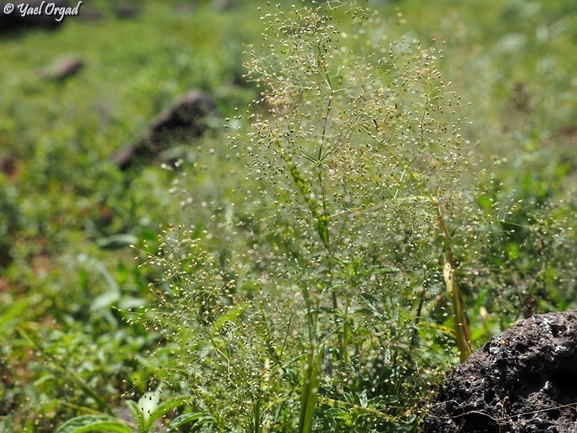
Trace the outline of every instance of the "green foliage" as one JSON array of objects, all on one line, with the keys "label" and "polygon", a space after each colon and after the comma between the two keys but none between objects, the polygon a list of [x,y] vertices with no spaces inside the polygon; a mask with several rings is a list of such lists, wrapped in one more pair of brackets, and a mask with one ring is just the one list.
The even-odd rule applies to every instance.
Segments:
[{"label": "green foliage", "polygon": [[[267,55],[252,51],[248,76],[264,89],[261,102],[267,108],[251,116],[251,133],[231,133],[232,147],[248,156],[251,175],[245,196],[233,199],[229,209],[243,209],[227,219],[214,214],[215,226],[202,234],[182,227],[163,230],[158,251],[145,250],[149,264],[159,265],[166,275],[158,282],[156,309],[135,319],[164,333],[176,360],[157,374],[173,384],[183,380],[195,403],[211,414],[226,431],[247,429],[283,431],[297,424],[300,431],[341,431],[351,420],[328,416],[325,407],[354,402],[368,418],[357,422],[369,429],[410,429],[418,419],[417,410],[431,374],[416,375],[421,356],[418,328],[419,287],[437,280],[446,248],[453,243],[439,227],[454,225],[474,196],[461,188],[463,168],[473,163],[463,151],[457,113],[460,98],[442,80],[434,64],[440,54],[433,48],[423,49],[417,41],[388,42],[379,30],[386,26],[377,14],[343,1],[315,9],[305,8],[265,15]],[[352,42],[332,21],[334,14],[343,12],[354,34],[367,34],[366,39]],[[212,241],[227,226],[237,239],[222,252]],[[435,348],[444,352],[451,349],[442,343]],[[355,401],[359,394],[366,393],[364,403]],[[450,208],[451,219],[438,211]]]},{"label": "green foliage", "polygon": [[[169,412],[187,402],[184,398],[173,398],[160,403],[160,393],[157,391],[146,393],[139,399],[138,403],[131,400],[125,402],[132,413],[136,422],[136,431],[139,433],[147,433],[153,431],[155,422],[159,421]],[[58,433],[108,432],[112,431],[122,433],[132,433],[133,431],[126,423],[112,416],[100,415],[83,415],[67,421],[55,431]],[[188,422],[197,421],[199,418],[198,414],[188,414],[185,416],[182,415],[174,420],[168,427],[169,431]]]},{"label": "green foliage", "polygon": [[[573,269],[566,255],[575,246],[569,219],[548,218],[559,206],[529,178],[522,182],[521,196],[540,198],[542,204],[523,206],[523,213],[516,217],[509,189],[489,187],[499,182],[490,178],[470,142],[464,137],[461,99],[436,68],[443,52],[406,35],[390,42],[386,31],[398,24],[345,0],[322,6],[272,10],[265,14],[262,48],[249,47],[248,76],[263,92],[248,117],[236,116],[231,123],[230,146],[245,163],[250,175],[228,195],[223,192],[203,228],[172,225],[161,231],[157,250],[145,245],[145,264],[160,267],[165,275],[150,287],[157,292],[156,307],[135,314],[133,320],[162,333],[167,345],[153,356],[168,351],[175,356],[157,372],[158,378],[187,393],[200,411],[212,417],[216,430],[234,431],[328,431],[410,431],[417,426],[438,371],[465,357],[494,331],[494,315],[498,308],[501,328],[517,319],[527,299],[513,298],[501,275],[516,275],[521,246],[530,245],[528,234],[515,237],[517,225],[526,224],[530,231],[544,236],[544,226],[556,224],[558,248],[550,250],[566,273]],[[531,265],[538,274],[556,275],[561,270],[550,271]],[[538,292],[545,299],[551,292],[549,276],[548,289]]]},{"label": "green foliage", "polygon": [[57,431],[59,433],[71,433],[96,432],[100,431],[107,432],[132,433],[132,430],[125,424],[110,416],[92,415],[86,415],[71,419],[61,426]]},{"label": "green foliage", "polygon": [[[576,13],[563,1],[486,0],[481,9],[476,2],[376,2],[374,11],[352,2],[337,1],[265,8],[260,0],[236,2],[232,9],[222,9],[223,2],[139,1],[139,14],[131,19],[116,18],[114,1],[96,0],[78,17],[54,32],[32,31],[4,37],[0,49],[5,67],[0,75],[0,246],[0,362],[0,431],[51,432],[70,419],[69,428],[145,428],[153,418],[137,404],[161,386],[170,396],[161,401],[185,401],[192,407],[168,414],[165,423],[180,431],[413,431],[441,374],[490,338],[523,316],[577,306],[574,259],[575,243],[575,82]],[[151,118],[191,86],[214,95],[229,130],[212,125],[211,134],[177,150],[180,160],[171,167],[154,164],[138,172],[122,173],[108,163],[107,156],[123,144],[136,140]],[[45,81],[37,73],[70,53],[86,63],[79,74],[62,81]],[[133,424],[116,417],[124,397],[136,412]],[[87,22],[89,7],[101,11],[102,20]],[[142,249],[140,260],[133,261],[130,244]],[[157,234],[158,223],[175,222]]]}]

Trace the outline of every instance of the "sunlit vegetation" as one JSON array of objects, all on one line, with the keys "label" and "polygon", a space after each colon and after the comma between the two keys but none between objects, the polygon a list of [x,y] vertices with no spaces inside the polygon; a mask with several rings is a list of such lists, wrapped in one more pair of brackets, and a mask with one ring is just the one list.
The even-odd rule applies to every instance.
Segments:
[{"label": "sunlit vegetation", "polygon": [[[230,2],[140,2],[132,18],[117,17],[114,2],[96,1],[58,30],[2,35],[0,85],[0,308],[0,432],[159,431],[164,424],[175,431],[334,432],[415,431],[443,374],[515,321],[538,313],[564,310],[577,305],[575,285],[576,203],[574,199],[577,97],[576,57],[577,13],[563,1],[449,2],[338,2]],[[220,118],[211,118],[202,137],[175,146],[152,163],[122,172],[107,158],[124,144],[137,141],[152,118],[190,88],[200,88],[215,99]],[[41,72],[64,55],[76,55],[84,64],[76,76],[49,80]],[[100,11],[99,20],[87,21],[89,11]]]}]

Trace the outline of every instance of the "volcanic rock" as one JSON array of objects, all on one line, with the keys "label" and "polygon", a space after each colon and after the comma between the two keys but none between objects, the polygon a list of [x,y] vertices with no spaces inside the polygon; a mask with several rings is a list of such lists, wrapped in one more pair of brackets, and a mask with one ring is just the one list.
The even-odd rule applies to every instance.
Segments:
[{"label": "volcanic rock", "polygon": [[485,346],[471,355],[468,360],[456,368],[449,374],[435,397],[435,401],[421,428],[421,433],[441,433],[474,432],[478,433],[571,432],[577,432],[577,308],[565,312],[536,315],[513,326],[508,330],[490,340]]},{"label": "volcanic rock", "polygon": [[209,95],[198,90],[191,90],[180,98],[166,110],[155,118],[151,123],[137,143],[126,145],[110,157],[111,161],[124,170],[130,166],[136,161],[149,162],[155,159],[172,144],[181,143],[188,143],[192,140],[203,135],[207,126],[207,119],[217,113],[216,105]]},{"label": "volcanic rock", "polygon": [[39,71],[39,76],[47,80],[54,80],[63,81],[72,76],[78,74],[85,64],[81,59],[75,56],[66,56],[58,59],[51,65],[47,68]]}]

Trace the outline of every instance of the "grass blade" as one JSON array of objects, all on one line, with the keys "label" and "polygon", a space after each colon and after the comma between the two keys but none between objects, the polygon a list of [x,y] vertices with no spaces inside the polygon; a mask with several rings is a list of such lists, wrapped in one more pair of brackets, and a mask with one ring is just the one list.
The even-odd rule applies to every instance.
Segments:
[{"label": "grass blade", "polygon": [[108,416],[98,415],[85,415],[83,416],[76,417],[66,422],[57,429],[55,433],[77,433],[100,432],[134,433],[127,425],[126,425],[116,418]]},{"label": "grass blade", "polygon": [[317,401],[319,378],[318,376],[320,363],[324,351],[324,347],[321,347],[316,353],[312,347],[310,351],[306,367],[301,402],[298,433],[307,433],[311,432],[314,413]]}]

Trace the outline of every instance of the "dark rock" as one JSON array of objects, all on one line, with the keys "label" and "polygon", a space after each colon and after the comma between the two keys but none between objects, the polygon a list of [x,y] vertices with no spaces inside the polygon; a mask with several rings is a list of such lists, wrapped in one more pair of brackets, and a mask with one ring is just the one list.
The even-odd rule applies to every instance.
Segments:
[{"label": "dark rock", "polygon": [[95,23],[100,22],[104,17],[104,13],[99,10],[95,8],[86,7],[85,8],[83,4],[82,12],[79,16],[79,20],[80,19],[85,22],[91,23]]},{"label": "dark rock", "polygon": [[136,17],[139,14],[140,10],[136,5],[127,3],[117,5],[114,9],[114,12],[117,17],[121,19],[127,19]]},{"label": "dark rock", "polygon": [[577,125],[574,124],[570,125],[566,125],[557,130],[553,133],[540,144],[548,151],[552,153],[555,157],[570,169],[570,173],[574,176],[577,172],[577,156],[576,152],[577,148]]},{"label": "dark rock", "polygon": [[195,12],[197,6],[193,3],[180,3],[182,4],[177,4],[174,8],[174,12],[180,17],[189,15]]},{"label": "dark rock", "polygon": [[[42,6],[42,0],[27,0],[23,1],[0,1],[0,34],[16,32],[28,28],[54,29],[61,25],[66,20],[57,21],[58,16],[42,14],[38,15],[29,15],[23,16],[19,10],[18,5],[28,5],[31,9]],[[58,7],[67,7],[71,6],[68,1],[62,0],[51,0],[50,3],[54,3]],[[14,10],[9,14],[4,12],[5,8],[9,3],[14,5]]]},{"label": "dark rock", "polygon": [[436,396],[431,410],[427,415],[421,428],[422,433],[493,432],[577,432],[577,308],[566,312],[537,315],[522,321],[488,342],[484,347],[472,354],[468,360],[450,373]]},{"label": "dark rock", "polygon": [[213,4],[214,4],[214,8],[218,11],[227,11],[232,9],[236,6],[236,2],[233,0],[215,0]]},{"label": "dark rock", "polygon": [[155,159],[172,144],[181,143],[188,143],[192,140],[203,135],[207,126],[207,118],[217,112],[215,103],[209,95],[198,90],[191,90],[179,99],[166,110],[154,119],[142,136],[139,142],[125,146],[111,156],[111,161],[119,166],[123,170],[127,168],[137,160],[144,162],[149,162]]},{"label": "dark rock", "polygon": [[10,154],[0,155],[0,171],[9,177],[14,177],[17,171],[16,166],[16,158]]},{"label": "dark rock", "polygon": [[111,162],[117,165],[120,169],[124,170],[129,168],[131,164],[133,164],[136,159],[140,157],[143,158],[146,153],[143,146],[139,146],[135,144],[127,144],[120,149],[116,152],[110,157]]},{"label": "dark rock", "polygon": [[64,80],[76,74],[83,68],[84,64],[82,60],[74,56],[68,56],[57,59],[49,68],[39,71],[39,74],[42,78],[50,80]]},{"label": "dark rock", "polygon": [[216,106],[212,98],[208,95],[198,90],[191,90],[183,96],[174,104],[158,116],[152,123],[144,137],[144,141],[160,141],[168,139],[175,141],[184,142],[191,138],[202,136],[206,126],[205,118],[211,114],[215,114]]},{"label": "dark rock", "polygon": [[511,91],[507,102],[504,107],[502,115],[503,121],[503,132],[522,131],[528,131],[527,128],[531,128],[532,120],[535,110],[535,100],[534,93],[527,84],[520,82],[519,81]]}]

